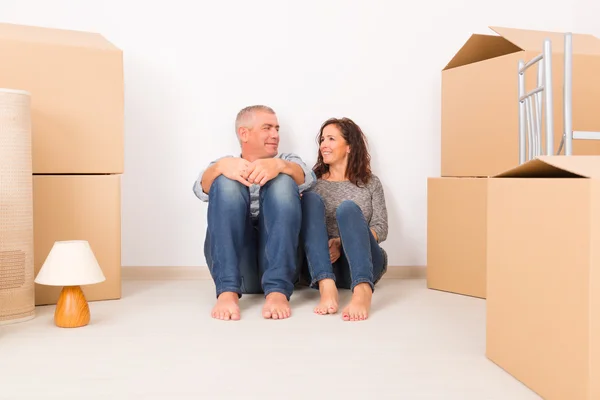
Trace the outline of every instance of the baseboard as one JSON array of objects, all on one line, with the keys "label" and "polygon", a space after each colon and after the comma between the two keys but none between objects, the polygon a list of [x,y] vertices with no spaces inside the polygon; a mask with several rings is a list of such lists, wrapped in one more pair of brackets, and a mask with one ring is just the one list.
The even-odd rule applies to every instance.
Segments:
[{"label": "baseboard", "polygon": [[[189,267],[140,267],[130,266],[128,267],[122,267],[121,274],[122,280],[196,280],[211,279],[207,266]],[[422,266],[399,266],[395,267],[388,267],[388,270],[382,279],[424,279],[426,276],[426,267]]]}]

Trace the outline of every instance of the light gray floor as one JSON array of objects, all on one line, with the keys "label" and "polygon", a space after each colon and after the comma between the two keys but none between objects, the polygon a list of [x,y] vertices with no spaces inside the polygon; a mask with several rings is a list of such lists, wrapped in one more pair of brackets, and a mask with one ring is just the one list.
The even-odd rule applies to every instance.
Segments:
[{"label": "light gray floor", "polygon": [[[485,358],[485,301],[475,298],[428,290],[424,280],[385,279],[377,286],[371,318],[362,322],[343,322],[340,316],[317,316],[312,313],[319,292],[305,289],[296,292],[292,300],[293,314],[289,320],[267,321],[261,318],[262,297],[246,295],[242,300],[242,320],[233,323],[209,319],[214,297],[213,283],[206,280],[184,281],[125,281],[122,300],[90,303],[92,322],[87,327],[68,330],[55,327],[52,321],[54,306],[39,307],[34,321],[0,327],[0,399],[76,399],[81,400],[104,399],[353,399],[528,400],[541,398]],[[349,297],[349,292],[341,292],[342,307]]]}]

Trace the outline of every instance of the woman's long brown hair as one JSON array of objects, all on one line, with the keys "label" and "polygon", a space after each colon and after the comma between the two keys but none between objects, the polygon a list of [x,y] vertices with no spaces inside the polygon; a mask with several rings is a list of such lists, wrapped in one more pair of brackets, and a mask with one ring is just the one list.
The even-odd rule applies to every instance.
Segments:
[{"label": "woman's long brown hair", "polygon": [[[370,163],[371,158],[368,149],[368,144],[367,139],[361,129],[355,122],[348,118],[331,118],[324,122],[321,127],[317,139],[317,143],[320,147],[324,128],[334,123],[340,130],[343,137],[350,146],[350,152],[348,156],[348,163],[346,171],[346,178],[351,182],[358,186],[369,184],[372,175]],[[323,157],[319,148],[317,161],[313,169],[318,179],[329,171],[329,166],[323,162]]]}]

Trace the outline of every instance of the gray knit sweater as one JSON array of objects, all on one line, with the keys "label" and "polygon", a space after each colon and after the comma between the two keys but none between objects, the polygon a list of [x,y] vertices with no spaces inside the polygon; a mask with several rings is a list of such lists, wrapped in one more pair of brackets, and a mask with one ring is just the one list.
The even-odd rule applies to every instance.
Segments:
[{"label": "gray knit sweater", "polygon": [[339,232],[336,217],[336,208],[345,200],[352,200],[359,206],[369,226],[376,232],[379,244],[387,239],[388,229],[388,217],[383,188],[378,176],[372,175],[370,182],[362,187],[359,187],[348,181],[344,181],[338,182],[319,179],[316,185],[312,190],[320,195],[325,203],[326,213],[326,222],[329,238],[339,237]]}]

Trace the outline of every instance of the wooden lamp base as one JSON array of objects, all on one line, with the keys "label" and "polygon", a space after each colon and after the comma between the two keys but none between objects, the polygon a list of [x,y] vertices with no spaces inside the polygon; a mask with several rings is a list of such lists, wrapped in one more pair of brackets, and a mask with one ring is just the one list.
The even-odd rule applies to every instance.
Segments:
[{"label": "wooden lamp base", "polygon": [[65,286],[61,291],[55,310],[54,319],[56,326],[66,328],[82,327],[88,324],[90,320],[90,313],[88,304],[83,292],[79,286]]}]

